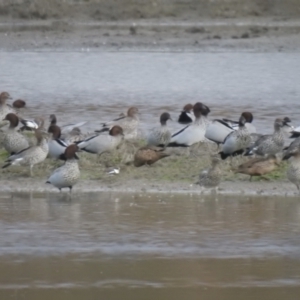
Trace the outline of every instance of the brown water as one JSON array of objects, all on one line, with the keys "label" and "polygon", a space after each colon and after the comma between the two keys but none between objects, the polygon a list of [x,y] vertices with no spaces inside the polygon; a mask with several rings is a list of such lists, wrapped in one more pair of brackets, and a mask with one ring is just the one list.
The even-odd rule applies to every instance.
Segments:
[{"label": "brown water", "polygon": [[[254,113],[255,123],[259,131],[272,132],[274,117],[289,116],[297,127],[300,121],[299,111],[300,107],[300,53],[186,53],[120,52],[87,52],[87,48],[80,52],[0,52],[0,74],[1,90],[8,90],[14,98],[23,98],[28,101],[28,109],[23,113],[24,117],[42,115],[46,117],[51,113],[57,114],[61,124],[72,121],[89,120],[86,130],[98,128],[100,122],[109,120],[133,105],[138,106],[141,112],[142,130],[147,129],[158,121],[159,114],[167,109],[175,120],[185,103],[200,101],[205,103],[212,109],[211,117],[226,117],[237,118],[242,111],[249,110]],[[172,126],[177,127],[174,121]]]},{"label": "brown water", "polygon": [[65,194],[28,194],[0,195],[0,299],[129,299],[227,299],[299,299],[300,287],[300,205],[299,198],[269,198],[207,197],[174,196],[149,194],[142,195],[108,193],[74,194],[70,200]]}]

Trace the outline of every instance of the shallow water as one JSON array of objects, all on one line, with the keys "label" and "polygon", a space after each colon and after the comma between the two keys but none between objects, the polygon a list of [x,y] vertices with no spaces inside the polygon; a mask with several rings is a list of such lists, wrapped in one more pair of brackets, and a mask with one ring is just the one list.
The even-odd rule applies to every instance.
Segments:
[{"label": "shallow water", "polygon": [[[137,105],[141,111],[142,130],[146,130],[158,121],[159,114],[165,110],[170,111],[175,121],[185,103],[200,101],[205,103],[212,109],[211,117],[226,117],[237,118],[242,111],[249,110],[254,113],[255,123],[260,131],[271,132],[273,127],[273,121],[275,117],[289,116],[299,126],[300,92],[300,53],[191,53],[109,52],[1,52],[0,57],[0,74],[1,90],[8,90],[14,98],[23,98],[28,101],[28,108],[22,115],[31,116],[57,114],[61,125],[66,122],[86,120],[90,121],[86,129],[91,130],[97,128],[99,123],[110,119],[127,110],[128,106]],[[172,126],[177,127],[174,121]]]},{"label": "shallow water", "polygon": [[86,194],[74,194],[71,199],[65,194],[28,194],[0,195],[0,299],[7,299],[106,299],[200,299],[298,299],[300,288],[300,203],[298,198],[270,198],[211,196],[206,198],[200,197],[146,194],[142,195],[108,193]]}]

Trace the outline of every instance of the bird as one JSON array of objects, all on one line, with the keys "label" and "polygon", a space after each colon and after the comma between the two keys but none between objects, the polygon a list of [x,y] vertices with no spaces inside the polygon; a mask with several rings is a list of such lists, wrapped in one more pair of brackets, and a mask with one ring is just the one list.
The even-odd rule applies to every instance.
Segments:
[{"label": "bird", "polygon": [[[60,126],[62,135],[63,134],[68,133],[71,131],[76,127],[80,127],[86,124],[87,122],[88,121],[83,121],[81,122],[69,124],[64,125]],[[51,114],[49,118],[50,122],[50,124],[49,126],[53,125],[57,125],[57,118],[55,114]]]},{"label": "bird", "polygon": [[169,153],[164,152],[164,148],[153,146],[144,146],[137,150],[134,156],[134,165],[135,167],[139,167],[145,165],[151,165],[155,163],[157,161],[161,159],[170,155]]},{"label": "bird", "polygon": [[25,101],[21,99],[18,99],[14,101],[12,105],[13,107],[18,109],[23,108],[26,106],[26,102]]},{"label": "bird", "polygon": [[297,188],[300,195],[300,152],[299,150],[297,151],[292,153],[291,156],[293,156],[293,158],[290,162],[287,171],[287,177],[290,182],[296,185]]},{"label": "bird", "polygon": [[232,170],[236,173],[240,173],[250,175],[250,179],[248,180],[252,181],[252,177],[255,176],[262,176],[269,173],[273,171],[278,167],[280,166],[280,159],[275,155],[270,155],[267,157],[253,158],[248,161],[240,165],[236,168]]},{"label": "bird", "polygon": [[187,124],[192,123],[195,119],[195,117],[193,113],[193,105],[189,103],[184,106],[183,109],[178,118],[178,123],[183,124]]},{"label": "bird", "polygon": [[[255,133],[256,133],[256,129],[254,125],[252,124],[253,120],[253,114],[250,112],[244,112],[241,114],[245,119],[246,121],[245,126],[250,134]],[[237,130],[239,127],[239,121],[234,121],[229,119],[223,118],[222,121],[225,122],[231,127],[235,130]]]},{"label": "bird", "polygon": [[138,136],[139,116],[138,118],[139,111],[138,108],[134,107],[130,107],[127,112],[127,116],[121,116],[109,122],[104,123],[100,124],[102,125],[102,129],[98,130],[95,130],[96,133],[102,133],[106,131],[109,131],[113,126],[117,125],[123,128],[124,139],[129,140],[136,139]]},{"label": "bird", "polygon": [[79,151],[78,145],[74,144],[70,144],[65,150],[64,155],[65,159],[65,163],[61,166],[53,171],[53,172],[49,177],[46,182],[46,183],[51,184],[59,189],[60,193],[62,188],[69,188],[69,191],[71,194],[73,186],[77,183],[80,177],[80,170],[78,164],[78,159],[75,153]]},{"label": "bird", "polygon": [[199,142],[208,141],[205,137],[206,128],[210,122],[207,118],[208,113],[209,114],[210,110],[207,106],[199,102],[198,102],[193,106],[193,110],[195,117],[195,121],[191,124],[188,125],[180,130],[176,132],[172,135],[170,143],[169,142],[168,147],[188,147]]},{"label": "bird", "polygon": [[44,119],[39,117],[40,118],[35,118],[34,120],[22,119],[20,119],[21,124],[23,125],[20,129],[20,131],[25,131],[23,130],[32,131],[35,129],[40,129],[42,130],[44,126]]},{"label": "bird", "polygon": [[291,135],[290,138],[296,138],[300,137],[300,126],[297,127],[292,129],[294,130],[291,131]]},{"label": "bird", "polygon": [[283,151],[283,160],[286,160],[290,158],[295,153],[299,151],[300,147],[300,135],[297,139],[296,137],[294,141],[290,143],[290,145],[284,148]]},{"label": "bird", "polygon": [[48,154],[48,148],[49,150],[47,139],[43,137],[43,133],[39,130],[35,130],[35,135],[37,140],[37,144],[34,146],[29,147],[24,149],[17,153],[12,155],[5,161],[5,165],[1,167],[4,168],[14,165],[29,166],[30,168],[30,176],[34,176],[32,170],[34,165],[39,163],[45,160]]},{"label": "bird", "polygon": [[249,146],[251,142],[251,138],[249,133],[246,127],[245,128],[246,119],[241,115],[240,119],[239,120],[239,129],[235,130],[228,134],[223,144],[221,153],[220,151],[219,153],[220,155],[223,160],[230,156],[234,156],[237,155],[242,154],[245,150]]},{"label": "bird", "polygon": [[[208,126],[205,133],[205,137],[211,141],[215,142],[218,146],[224,142],[226,137],[233,131],[239,129],[239,124],[237,121],[233,121],[228,119],[214,119]],[[253,120],[253,116],[252,113],[248,112],[244,112],[240,115],[245,118],[246,122],[245,123],[245,127],[251,135],[252,134],[256,135],[256,130],[254,126],[251,124]]]},{"label": "bird", "polygon": [[12,99],[12,98],[8,92],[2,92],[0,95],[0,120],[3,120],[8,113],[16,113],[14,109],[9,105],[6,103],[8,99]]},{"label": "bird", "polygon": [[[51,135],[48,142],[49,149],[48,153],[48,157],[56,159],[63,159],[63,155],[68,145],[66,142],[61,139],[60,140],[61,134],[61,130],[59,126],[55,125],[50,125],[48,129],[48,133]],[[78,158],[77,155],[76,158]]]},{"label": "bird", "polygon": [[203,187],[208,188],[217,188],[221,181],[221,170],[219,166],[220,160],[218,157],[214,156],[213,158],[212,156],[212,166],[208,169],[206,169],[202,170],[199,176],[199,181],[195,184],[198,184]]},{"label": "bird", "polygon": [[19,123],[19,119],[18,116],[13,113],[8,113],[5,118],[4,120],[9,122],[10,124],[8,130],[4,133],[3,140],[3,145],[6,151],[11,155],[19,152],[24,149],[29,147],[29,143],[25,136],[24,136],[20,133],[16,129]]},{"label": "bird", "polygon": [[276,118],[274,122],[274,130],[273,134],[269,135],[263,135],[248,149],[247,150],[245,154],[246,156],[255,154],[260,156],[264,156],[268,155],[275,154],[283,150],[284,142],[284,133],[283,128],[290,120],[286,118],[282,119],[278,118]]},{"label": "bird", "polygon": [[166,147],[169,143],[171,139],[171,132],[167,126],[167,121],[172,119],[169,113],[165,112],[161,114],[160,119],[161,126],[159,127],[153,128],[150,132],[147,138],[147,145],[151,145],[155,146]]},{"label": "bird", "polygon": [[123,130],[120,126],[116,125],[110,129],[110,130],[108,135],[104,134],[98,134],[81,141],[75,142],[77,144],[80,149],[93,154],[97,154],[100,156],[102,153],[107,152],[113,150],[119,146],[123,140],[124,137]]}]

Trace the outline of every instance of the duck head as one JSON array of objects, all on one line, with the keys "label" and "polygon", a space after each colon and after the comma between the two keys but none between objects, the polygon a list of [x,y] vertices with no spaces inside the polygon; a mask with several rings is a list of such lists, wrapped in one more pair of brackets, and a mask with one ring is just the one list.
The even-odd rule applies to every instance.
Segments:
[{"label": "duck head", "polygon": [[117,125],[116,125],[112,127],[109,132],[109,135],[114,136],[121,136],[119,135],[123,136],[124,134],[123,135],[123,131],[122,127],[121,127]]},{"label": "duck head", "polygon": [[252,123],[253,119],[253,116],[251,112],[244,112],[240,115],[244,117],[247,123]]},{"label": "duck head", "polygon": [[59,126],[55,125],[50,125],[48,129],[48,133],[52,134],[52,138],[55,139],[59,139],[61,135],[61,130]]},{"label": "duck head", "polygon": [[19,100],[15,100],[12,105],[14,108],[19,108],[17,109],[24,108],[26,106],[26,102],[24,100],[18,99]]},{"label": "duck head", "polygon": [[190,104],[186,104],[183,108],[183,111],[189,113],[193,110],[193,105],[189,103]]},{"label": "duck head", "polygon": [[168,120],[172,120],[170,114],[166,112],[165,112],[163,113],[162,113],[160,117],[160,121],[161,125],[166,125],[166,124]]},{"label": "duck head", "polygon": [[51,114],[49,117],[50,124],[52,125],[56,125],[57,121],[56,115],[55,114]]},{"label": "duck head", "polygon": [[66,148],[64,153],[64,157],[66,160],[71,159],[75,159],[73,158],[77,159],[76,152],[80,152],[80,150],[78,146],[76,145],[78,144],[72,144],[70,145]]},{"label": "duck head", "polygon": [[9,115],[8,113],[4,119],[5,121],[9,121],[10,125],[10,128],[15,128],[17,127],[19,123],[19,119],[17,115],[13,113],[9,113]]},{"label": "duck head", "polygon": [[127,116],[130,117],[134,117],[139,114],[139,112],[138,108],[134,107],[130,107],[127,112]]},{"label": "duck head", "polygon": [[8,92],[2,92],[0,95],[0,105],[2,105],[6,103],[6,100],[11,99],[12,99],[12,98]]}]

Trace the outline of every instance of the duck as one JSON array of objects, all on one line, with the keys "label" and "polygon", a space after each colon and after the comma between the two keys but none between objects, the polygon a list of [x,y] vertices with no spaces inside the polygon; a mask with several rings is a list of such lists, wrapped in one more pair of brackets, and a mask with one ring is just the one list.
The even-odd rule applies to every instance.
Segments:
[{"label": "duck", "polygon": [[14,109],[6,103],[8,99],[12,99],[12,98],[8,92],[2,92],[0,95],[0,120],[3,120],[8,113],[16,113]]},{"label": "duck", "polygon": [[78,158],[76,152],[80,151],[79,147],[75,144],[71,144],[65,149],[64,153],[65,161],[64,165],[61,166],[53,171],[53,172],[49,177],[46,182],[47,184],[51,184],[55,187],[59,189],[60,193],[63,188],[69,188],[69,192],[71,193],[73,187],[78,181],[80,177],[80,170],[78,164]]},{"label": "duck", "polygon": [[283,127],[288,123],[291,121],[287,118],[281,119],[280,118],[276,118],[274,122],[274,130],[273,134],[269,135],[263,135],[259,138],[257,140],[246,152],[245,154],[246,156],[256,154],[254,155],[265,156],[275,154],[283,150],[284,142],[284,132]]},{"label": "duck", "polygon": [[[87,122],[88,121],[83,121],[81,122],[68,124],[60,126],[61,132],[63,134],[69,133],[70,131],[76,127],[80,127],[86,124]],[[53,125],[57,125],[57,118],[55,114],[51,114],[49,118],[50,121],[50,125],[49,126]]]},{"label": "duck", "polygon": [[44,125],[44,119],[39,117],[40,118],[35,118],[34,120],[24,119],[20,119],[20,123],[23,125],[20,129],[20,131],[24,131],[24,130],[28,131],[32,131],[36,129],[43,129]]},{"label": "duck", "polygon": [[133,140],[137,138],[138,138],[138,133],[139,119],[138,114],[139,116],[139,111],[137,107],[130,107],[127,112],[127,116],[121,116],[111,121],[104,123],[100,124],[102,125],[102,129],[94,131],[97,133],[102,133],[106,131],[108,131],[115,125],[122,127],[125,141],[126,140]]},{"label": "duck", "polygon": [[4,133],[3,140],[3,146],[7,152],[11,155],[12,155],[19,152],[24,149],[29,147],[29,143],[25,136],[20,133],[16,129],[19,123],[19,119],[18,116],[13,113],[8,113],[5,118],[4,121],[8,121],[10,125],[9,126],[8,130]]},{"label": "duck", "polygon": [[15,154],[11,155],[5,162],[5,165],[2,166],[2,168],[6,168],[12,165],[30,166],[30,174],[31,178],[33,175],[33,171],[32,173],[33,166],[44,161],[46,158],[48,154],[48,150],[49,150],[47,139],[42,135],[45,134],[38,129],[33,132],[35,132],[35,136],[37,140],[37,144],[24,149]]},{"label": "duck", "polygon": [[18,99],[14,101],[12,105],[14,109],[15,108],[17,109],[24,108],[25,108],[26,104],[26,103],[25,101],[21,99]]},{"label": "duck", "polygon": [[236,173],[240,173],[245,174],[250,176],[249,180],[252,181],[252,177],[255,176],[262,176],[269,173],[273,171],[278,167],[280,166],[280,159],[275,155],[270,155],[267,157],[253,158],[246,162],[238,166],[238,167],[232,170]]},{"label": "duck", "polygon": [[123,130],[120,126],[116,125],[110,129],[110,130],[108,135],[104,134],[98,134],[81,141],[75,142],[81,150],[94,154],[98,154],[100,156],[102,153],[111,151],[118,147],[120,145],[124,138]]},{"label": "duck", "polygon": [[71,144],[80,141],[84,140],[93,136],[95,136],[95,133],[82,133],[80,128],[78,127],[74,127],[70,132],[62,134],[61,137],[62,140],[68,144]]},{"label": "duck", "polygon": [[297,127],[292,129],[293,130],[289,133],[291,133],[290,138],[296,138],[300,137],[300,126]]},{"label": "duck", "polygon": [[287,171],[287,177],[289,181],[295,185],[296,185],[297,188],[299,193],[300,193],[300,150],[298,149],[299,150],[292,153],[291,152],[291,157],[293,157],[290,162]]},{"label": "duck", "polygon": [[[216,143],[218,146],[224,142],[226,137],[234,130],[238,130],[239,126],[239,125],[238,121],[234,121],[227,119],[214,119],[208,126],[205,133],[205,137],[211,141]],[[240,115],[244,117],[246,121],[245,126],[251,136],[251,134],[256,134],[256,128],[251,124],[253,120],[253,116],[252,113],[248,112],[244,112]]]},{"label": "duck", "polygon": [[285,147],[283,150],[283,160],[287,160],[288,159],[295,153],[300,149],[300,137],[296,138],[295,138],[293,142],[291,142],[289,146]]},{"label": "duck", "polygon": [[160,122],[161,126],[156,128],[153,128],[150,132],[147,138],[147,145],[150,145],[162,147],[166,147],[169,143],[171,139],[171,132],[167,126],[167,121],[172,119],[168,112],[165,112],[161,114],[160,118]]},{"label": "duck", "polygon": [[207,118],[208,113],[209,114],[210,110],[207,106],[199,102],[198,102],[193,106],[193,110],[195,117],[195,121],[191,124],[188,125],[180,130],[176,132],[172,135],[170,143],[169,142],[168,147],[188,147],[199,142],[203,142],[208,141],[205,137],[206,128],[210,122]]},{"label": "duck", "polygon": [[164,148],[153,146],[144,146],[137,150],[134,156],[134,165],[135,167],[139,167],[145,165],[149,165],[149,166],[153,164],[159,160],[166,157],[170,156],[171,155],[165,152],[164,153]]},{"label": "duck", "polygon": [[222,148],[222,152],[218,152],[223,160],[230,156],[233,156],[242,154],[245,150],[249,146],[251,142],[251,138],[249,133],[245,125],[246,121],[245,117],[241,115],[240,119],[239,120],[239,128],[238,130],[234,130],[230,133],[228,135],[225,139]]},{"label": "duck", "polygon": [[183,109],[178,118],[178,123],[181,124],[188,124],[194,122],[195,118],[194,114],[193,113],[193,105],[189,103],[184,106]]},{"label": "duck", "polygon": [[66,142],[61,139],[60,140],[61,134],[61,130],[59,126],[55,125],[50,125],[47,132],[51,134],[50,140],[49,138],[48,144],[49,148],[48,155],[49,158],[58,159],[62,159],[64,153],[68,145]]},{"label": "duck", "polygon": [[219,166],[220,160],[218,157],[214,156],[211,161],[212,165],[210,168],[202,170],[199,176],[199,181],[195,183],[198,184],[202,187],[209,188],[214,188],[218,187],[221,181],[221,170]]},{"label": "duck", "polygon": [[[256,133],[256,129],[254,125],[252,124],[253,120],[253,114],[250,112],[242,112],[241,116],[242,115],[244,117],[246,121],[245,126],[250,134],[255,133]],[[237,130],[239,127],[239,121],[234,121],[229,119],[223,118],[222,121],[226,123],[232,128],[235,130]]]}]

